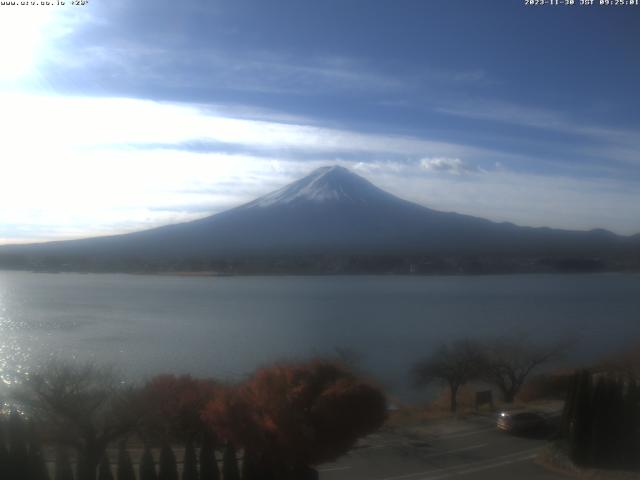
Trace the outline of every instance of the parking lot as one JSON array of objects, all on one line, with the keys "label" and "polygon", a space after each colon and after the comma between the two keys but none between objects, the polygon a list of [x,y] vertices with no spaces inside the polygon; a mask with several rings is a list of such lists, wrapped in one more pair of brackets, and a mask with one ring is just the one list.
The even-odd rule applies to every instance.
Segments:
[{"label": "parking lot", "polygon": [[473,417],[448,421],[422,431],[416,429],[408,430],[385,431],[367,438],[347,455],[335,463],[324,465],[320,468],[320,479],[325,480],[441,480],[456,477],[479,479],[552,479],[565,477],[547,470],[536,463],[536,457],[547,441],[544,435],[516,436],[497,431],[493,417]]}]

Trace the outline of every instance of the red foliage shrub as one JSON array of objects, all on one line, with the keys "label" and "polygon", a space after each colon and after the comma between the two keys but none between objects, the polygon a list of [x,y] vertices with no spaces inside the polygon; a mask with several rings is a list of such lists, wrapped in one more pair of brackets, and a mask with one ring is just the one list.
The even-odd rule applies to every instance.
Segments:
[{"label": "red foliage shrub", "polygon": [[218,391],[214,399],[210,400],[201,413],[201,419],[216,436],[237,446],[254,447],[262,443],[261,434],[254,411],[247,402],[242,387],[235,387],[229,386]]},{"label": "red foliage shrub", "polygon": [[314,361],[300,364],[280,364],[258,370],[248,382],[233,392],[220,396],[214,401],[209,403],[203,415],[203,419],[230,440],[259,456],[277,464],[290,466],[313,465],[332,460],[347,452],[359,438],[378,429],[386,418],[386,399],[380,390],[362,381],[342,366],[331,362]]},{"label": "red foliage shrub", "polygon": [[143,422],[148,433],[157,434],[184,439],[192,439],[200,436],[203,432],[207,431],[201,418],[201,413],[206,405],[215,397],[220,388],[216,381],[195,379],[188,375],[180,376],[165,374],[154,377],[143,387],[142,396],[146,409],[145,417]]}]

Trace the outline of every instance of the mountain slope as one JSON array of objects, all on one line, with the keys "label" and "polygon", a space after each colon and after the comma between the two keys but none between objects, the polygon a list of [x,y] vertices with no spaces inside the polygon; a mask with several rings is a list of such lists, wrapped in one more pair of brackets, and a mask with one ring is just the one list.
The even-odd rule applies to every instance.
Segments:
[{"label": "mountain slope", "polygon": [[249,255],[314,254],[413,254],[446,255],[487,254],[518,256],[525,255],[597,255],[626,248],[635,243],[630,237],[621,237],[601,229],[588,232],[522,227],[459,214],[436,211],[401,199],[382,190],[345,168],[335,166],[318,169],[302,179],[242,206],[199,220],[124,235],[23,246],[0,247],[0,254],[79,256],[114,258],[223,257]]}]

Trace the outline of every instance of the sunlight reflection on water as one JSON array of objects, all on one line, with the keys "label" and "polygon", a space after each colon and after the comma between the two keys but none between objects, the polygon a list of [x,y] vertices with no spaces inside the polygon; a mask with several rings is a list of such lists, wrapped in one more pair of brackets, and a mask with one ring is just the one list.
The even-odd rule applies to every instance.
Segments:
[{"label": "sunlight reflection on water", "polygon": [[26,374],[26,367],[29,363],[30,357],[30,348],[22,343],[20,339],[20,332],[24,330],[24,326],[18,322],[13,321],[7,307],[4,293],[0,288],[0,385],[9,386],[17,382],[22,375]]}]

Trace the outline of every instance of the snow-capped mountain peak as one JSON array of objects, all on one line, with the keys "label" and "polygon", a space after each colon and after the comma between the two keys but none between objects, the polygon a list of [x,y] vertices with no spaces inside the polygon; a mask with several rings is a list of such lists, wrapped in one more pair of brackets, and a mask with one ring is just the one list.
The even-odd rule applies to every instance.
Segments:
[{"label": "snow-capped mountain peak", "polygon": [[[497,258],[497,264],[488,259],[489,267],[501,272],[523,265],[546,269],[546,263],[531,262],[531,258],[585,258],[584,267],[579,259],[574,268],[591,268],[591,258],[616,257],[623,254],[635,259],[640,247],[637,237],[627,238],[600,231],[584,232],[517,226],[454,213],[436,211],[401,199],[376,187],[367,180],[344,168],[335,166],[318,169],[301,179],[245,205],[200,219],[129,234],[37,245],[0,247],[0,264],[3,253],[13,266],[16,258],[24,258],[24,268],[48,264],[48,258],[62,258],[64,263],[85,270],[88,263],[109,271],[134,259],[142,259],[144,263],[132,262],[136,265],[155,265],[162,268],[191,263],[192,258],[199,265],[231,259],[230,266],[238,260],[238,272],[264,271],[281,272],[281,262],[286,256],[294,272],[326,268],[328,272],[343,268],[345,272],[367,270],[369,265],[386,269],[386,260],[369,260],[360,256],[381,254],[395,256],[427,255],[434,272],[449,269],[449,261],[439,261],[436,257],[487,255],[486,259]],[[318,255],[338,255],[341,261],[328,260],[326,266],[311,259]],[[297,255],[304,255],[305,261],[290,260]],[[461,269],[454,261],[451,272]]]},{"label": "snow-capped mountain peak", "polygon": [[276,191],[268,194],[246,205],[246,208],[267,207],[282,205],[290,205],[296,203],[309,203],[318,204],[342,202],[353,204],[369,204],[376,200],[394,198],[393,196],[375,186],[365,179],[343,167],[336,165],[317,169],[307,176]]}]

